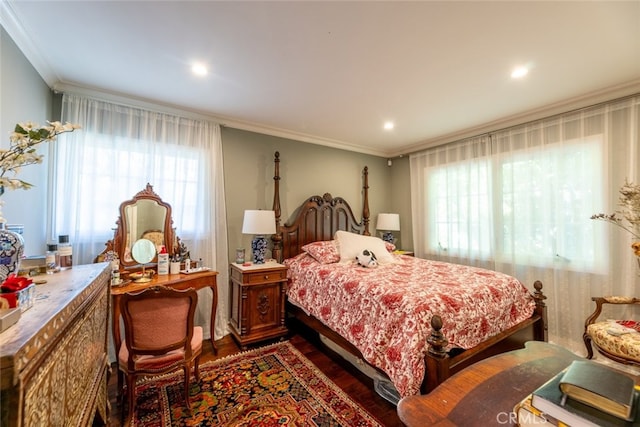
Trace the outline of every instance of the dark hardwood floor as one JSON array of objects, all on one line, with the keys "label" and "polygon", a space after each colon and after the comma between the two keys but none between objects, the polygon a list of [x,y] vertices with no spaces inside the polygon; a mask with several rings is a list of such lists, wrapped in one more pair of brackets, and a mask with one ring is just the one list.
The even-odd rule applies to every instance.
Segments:
[{"label": "dark hardwood floor", "polygon": [[[394,427],[403,425],[398,417],[395,406],[385,400],[374,391],[372,381],[361,373],[349,363],[345,361],[338,356],[332,355],[330,350],[325,350],[314,333],[301,329],[293,331],[287,338],[300,352],[318,367],[321,371],[354,400],[369,411],[383,426]],[[230,334],[215,342],[219,353],[214,355],[210,340],[205,342],[201,359],[201,363],[237,353],[241,350],[231,336]],[[120,409],[117,404],[116,395],[117,384],[116,375],[116,366],[114,365],[109,379],[108,390],[111,407],[110,418],[110,427],[120,426]],[[271,342],[263,342],[255,346],[265,345]]]}]

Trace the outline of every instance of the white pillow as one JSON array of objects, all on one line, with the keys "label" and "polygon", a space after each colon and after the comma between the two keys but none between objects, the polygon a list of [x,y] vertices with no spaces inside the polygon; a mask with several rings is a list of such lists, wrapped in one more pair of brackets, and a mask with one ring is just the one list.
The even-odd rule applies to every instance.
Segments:
[{"label": "white pillow", "polygon": [[393,263],[394,261],[393,257],[388,251],[383,240],[377,237],[361,235],[340,230],[336,232],[334,237],[338,244],[338,248],[340,255],[340,263],[346,263],[351,262],[356,260],[356,256],[364,250],[367,249],[375,253],[377,258],[378,264]]}]

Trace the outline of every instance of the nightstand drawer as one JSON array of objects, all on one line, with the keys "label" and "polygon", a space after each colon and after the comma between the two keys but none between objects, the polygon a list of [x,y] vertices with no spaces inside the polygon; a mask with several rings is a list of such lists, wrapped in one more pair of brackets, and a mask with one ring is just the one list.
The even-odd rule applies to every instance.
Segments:
[{"label": "nightstand drawer", "polygon": [[254,284],[257,283],[271,282],[278,281],[286,279],[286,270],[273,270],[271,271],[266,271],[250,273],[244,275],[244,283]]},{"label": "nightstand drawer", "polygon": [[246,283],[250,285],[258,283],[265,283],[278,282],[287,279],[287,268],[281,268],[276,270],[264,269],[259,271],[243,272],[235,269],[231,269],[231,278],[241,283]]}]

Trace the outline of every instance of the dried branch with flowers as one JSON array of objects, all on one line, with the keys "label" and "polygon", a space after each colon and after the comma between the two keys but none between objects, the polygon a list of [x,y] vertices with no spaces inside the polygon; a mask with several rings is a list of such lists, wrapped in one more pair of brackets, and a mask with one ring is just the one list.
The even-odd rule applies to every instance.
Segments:
[{"label": "dried branch with flowers", "polygon": [[619,227],[629,233],[635,239],[639,240],[632,243],[632,249],[635,255],[640,257],[640,184],[636,184],[626,181],[619,191],[620,195],[619,200],[619,205],[621,209],[615,213],[607,215],[602,213],[591,216],[591,219],[606,221]]},{"label": "dried branch with flowers", "polygon": [[[14,130],[10,135],[10,149],[0,149],[0,196],[7,190],[23,189],[27,190],[33,187],[33,185],[16,177],[23,166],[42,163],[44,156],[37,153],[35,147],[39,144],[45,142],[54,141],[58,135],[67,132],[72,132],[77,129],[81,129],[79,125],[68,123],[62,124],[58,121],[51,122],[47,121],[48,125],[41,127],[33,122],[17,123]],[[0,212],[0,223],[4,221]]]},{"label": "dried branch with flowers", "polygon": [[[16,125],[14,131],[10,135],[10,147],[8,150],[0,149],[0,187],[7,189],[29,189],[33,185],[15,177],[23,166],[42,163],[43,155],[37,154],[35,146],[43,142],[54,141],[58,135],[67,132],[71,132],[81,127],[78,125],[67,123],[63,125],[59,121],[47,122],[48,126],[41,127],[31,122],[21,123]],[[13,173],[11,177],[6,176],[9,173]]]}]

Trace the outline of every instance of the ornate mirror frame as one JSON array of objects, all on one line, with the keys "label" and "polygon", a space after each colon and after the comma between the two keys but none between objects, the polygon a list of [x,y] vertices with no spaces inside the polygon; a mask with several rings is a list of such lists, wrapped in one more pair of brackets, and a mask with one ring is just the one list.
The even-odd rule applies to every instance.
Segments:
[{"label": "ornate mirror frame", "polygon": [[[172,255],[177,247],[177,241],[173,227],[172,212],[171,206],[160,198],[160,196],[153,191],[153,187],[148,182],[146,188],[135,195],[132,199],[125,201],[121,204],[119,209],[120,215],[116,223],[116,227],[114,231],[114,238],[106,243],[106,249],[97,257],[102,259],[107,252],[112,251],[116,253],[119,259],[121,268],[125,269],[140,266],[131,255],[131,248],[137,239],[146,238],[153,241],[158,245],[164,244],[169,254]],[[161,209],[165,210],[164,218],[147,227],[134,227],[130,224],[132,208],[145,205],[153,206],[154,211],[156,206]],[[132,237],[128,237],[132,228],[136,231],[136,235]],[[162,228],[158,229],[158,222],[162,222]],[[157,254],[152,261],[157,263]]]}]

